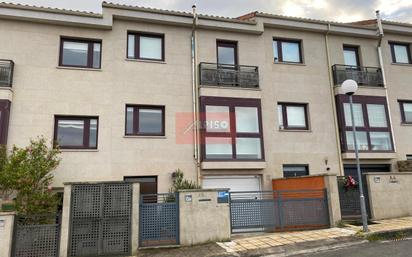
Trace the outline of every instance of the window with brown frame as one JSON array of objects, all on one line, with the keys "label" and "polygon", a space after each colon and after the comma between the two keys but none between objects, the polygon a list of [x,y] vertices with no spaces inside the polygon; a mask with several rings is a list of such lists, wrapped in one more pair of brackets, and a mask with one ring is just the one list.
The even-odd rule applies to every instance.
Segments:
[{"label": "window with brown frame", "polygon": [[76,67],[84,68],[101,69],[101,40],[77,39],[61,37],[60,49],[59,66]]},{"label": "window with brown frame", "polygon": [[286,39],[274,38],[273,40],[274,62],[277,63],[281,62],[290,63],[303,63],[302,48],[302,41],[300,40],[290,39]]},{"label": "window with brown frame", "polygon": [[217,63],[221,65],[225,65],[236,66],[238,63],[237,42],[233,41],[231,41],[217,40]]},{"label": "window with brown frame", "polygon": [[359,49],[359,47],[357,46],[347,45],[343,45],[344,60],[344,64],[348,66],[353,66],[357,67],[360,66]]},{"label": "window with brown frame", "polygon": [[412,100],[399,100],[400,107],[401,113],[402,123],[405,124],[412,124]]},{"label": "window with brown frame", "polygon": [[308,121],[307,104],[303,103],[290,103],[278,102],[278,115],[279,129],[284,130],[308,130],[309,128]]},{"label": "window with brown frame", "polygon": [[149,33],[133,32],[129,32],[128,35],[127,54],[127,58],[132,59],[150,60],[161,61],[165,61],[165,54],[164,35],[162,34]]},{"label": "window with brown frame", "polygon": [[125,134],[128,135],[151,136],[165,136],[165,106],[136,105],[126,105],[126,121]]},{"label": "window with brown frame", "polygon": [[261,117],[261,105],[259,99],[230,98],[222,97],[201,97],[201,118],[203,126],[201,130],[202,138],[202,156],[204,161],[248,161],[252,160],[259,161],[264,160],[264,154],[263,137]]},{"label": "window with brown frame", "polygon": [[309,174],[309,166],[306,164],[284,164],[283,167],[283,174],[285,178],[289,177],[308,176]]},{"label": "window with brown frame", "polygon": [[98,131],[98,117],[72,116],[55,116],[54,142],[58,144],[60,148],[65,149],[97,149]]},{"label": "window with brown frame", "polygon": [[[386,100],[386,97],[368,96],[362,96],[358,95],[353,97],[353,106],[354,118],[356,129],[357,143],[359,151],[368,152],[393,152],[393,140],[391,132]],[[337,110],[338,114],[341,139],[342,150],[348,152],[354,151],[354,141],[352,129],[352,125],[349,99],[347,95],[338,95],[336,102],[338,106]]]},{"label": "window with brown frame", "polygon": [[393,63],[408,64],[412,64],[412,60],[411,53],[410,45],[409,43],[389,42],[391,50],[392,60]]}]

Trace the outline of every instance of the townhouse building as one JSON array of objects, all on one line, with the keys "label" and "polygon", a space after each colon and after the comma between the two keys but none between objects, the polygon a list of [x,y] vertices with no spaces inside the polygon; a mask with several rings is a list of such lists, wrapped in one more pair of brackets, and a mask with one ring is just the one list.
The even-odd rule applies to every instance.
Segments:
[{"label": "townhouse building", "polygon": [[[273,178],[322,174],[354,175],[354,146],[347,98],[339,87],[345,79],[355,79],[360,86],[354,98],[355,121],[363,171],[391,172],[397,170],[396,161],[411,158],[412,112],[412,60],[411,56],[412,24],[384,21],[379,31],[380,19],[351,23],[343,23],[290,17],[254,12],[235,19],[130,6],[104,2],[102,14],[0,3],[0,99],[0,138],[2,144],[24,146],[33,138],[42,135],[59,143],[62,150],[62,162],[55,172],[54,188],[61,188],[65,182],[139,180],[142,193],[166,192],[171,185],[175,169],[181,169],[187,178],[196,181],[206,187],[228,187],[235,191],[270,190]],[[193,130],[198,121],[220,120],[220,126],[200,126]]]}]

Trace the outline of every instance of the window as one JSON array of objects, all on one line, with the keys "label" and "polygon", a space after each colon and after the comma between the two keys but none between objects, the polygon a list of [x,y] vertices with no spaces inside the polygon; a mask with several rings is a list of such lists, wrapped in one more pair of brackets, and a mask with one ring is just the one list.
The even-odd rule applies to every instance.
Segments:
[{"label": "window", "polygon": [[[392,135],[391,134],[387,108],[385,97],[361,96],[353,96],[353,103],[354,118],[356,129],[357,146],[360,151],[393,151]],[[355,149],[354,140],[352,129],[351,111],[348,97],[345,95],[340,95],[336,98],[339,105],[338,111],[340,119],[340,126],[343,146],[342,149],[348,151],[352,151]]]},{"label": "window", "polygon": [[219,41],[218,39],[217,44],[217,62],[218,64],[229,65],[236,65],[238,64],[237,57],[237,42],[223,41]]},{"label": "window", "polygon": [[412,155],[408,154],[407,156],[406,154],[406,160],[412,161]]},{"label": "window", "polygon": [[97,149],[98,127],[98,117],[68,116],[55,116],[55,122],[54,141],[63,149]]},{"label": "window", "polygon": [[308,124],[307,111],[307,104],[293,103],[278,103],[278,113],[279,129],[288,129],[295,130],[293,129],[302,130],[309,130]]},{"label": "window", "polygon": [[298,63],[302,63],[302,59],[301,42],[300,40],[277,39],[276,39],[276,37],[273,41],[274,58],[274,62],[283,62]]},{"label": "window", "polygon": [[343,47],[344,55],[344,61],[345,65],[352,66],[360,66],[359,56],[358,47],[354,46],[348,46],[344,45]]},{"label": "window", "polygon": [[392,59],[393,63],[410,64],[412,64],[411,52],[410,51],[410,45],[406,43],[399,43],[389,42],[390,46],[392,55]]},{"label": "window", "polygon": [[412,101],[406,101],[400,100],[402,101],[399,101],[401,113],[402,123],[407,124],[412,124]]},{"label": "window", "polygon": [[61,38],[61,40],[59,66],[77,67],[88,68],[101,69],[101,41],[95,40],[71,39],[65,38]]},{"label": "window", "polygon": [[254,99],[222,98],[224,97],[201,97],[202,116],[202,120],[205,125],[202,129],[202,138],[203,160],[264,160],[263,147],[263,138],[261,118],[260,100]]},{"label": "window", "polygon": [[285,178],[288,177],[306,176],[309,175],[309,170],[308,165],[304,165],[298,164],[299,165],[291,164],[285,164],[287,165],[283,165],[283,173]]},{"label": "window", "polygon": [[152,60],[163,61],[165,60],[164,49],[164,34],[140,33],[128,33],[127,58],[134,59]]},{"label": "window", "polygon": [[126,129],[125,134],[128,135],[158,136],[165,136],[165,116],[164,112],[165,110],[164,106],[129,105],[126,105]]}]

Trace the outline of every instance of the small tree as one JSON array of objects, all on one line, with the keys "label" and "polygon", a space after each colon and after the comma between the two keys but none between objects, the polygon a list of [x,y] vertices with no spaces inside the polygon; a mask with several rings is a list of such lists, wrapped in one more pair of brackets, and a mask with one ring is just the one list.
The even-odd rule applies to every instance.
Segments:
[{"label": "small tree", "polygon": [[169,191],[172,193],[174,193],[180,190],[187,189],[200,189],[200,186],[196,183],[192,181],[185,179],[184,180],[184,175],[182,171],[179,169],[178,168],[175,172],[174,182],[173,183],[172,187]]},{"label": "small tree", "polygon": [[19,148],[14,146],[9,157],[6,160],[0,173],[0,182],[4,183],[4,187],[14,190],[17,194],[16,201],[16,209],[19,214],[29,215],[32,214],[40,214],[50,212],[56,212],[58,201],[56,194],[51,191],[51,185],[53,178],[52,171],[59,165],[60,161],[59,155],[60,151],[56,148],[48,148],[45,138],[40,137],[36,140],[31,140],[29,147]]},{"label": "small tree", "polygon": [[0,148],[0,194],[3,198],[4,202],[8,202],[11,194],[13,193],[13,180],[10,174],[5,174],[7,173],[3,172],[5,166],[8,160],[7,157],[7,148],[5,145],[1,145]]}]

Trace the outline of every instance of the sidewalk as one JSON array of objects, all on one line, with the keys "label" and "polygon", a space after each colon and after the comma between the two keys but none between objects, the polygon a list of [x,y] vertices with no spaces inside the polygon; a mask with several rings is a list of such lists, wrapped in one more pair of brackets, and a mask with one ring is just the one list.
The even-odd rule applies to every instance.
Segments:
[{"label": "sidewalk", "polygon": [[[307,231],[285,232],[273,233],[243,234],[233,235],[231,242],[221,242],[195,246],[169,249],[163,249],[143,250],[139,252],[138,257],[197,257],[202,256],[206,257],[241,256],[259,256],[274,253],[288,253],[302,251],[313,248],[324,249],[338,245],[364,243],[360,238],[355,237],[355,233],[362,230],[362,226],[357,226],[349,225],[344,228],[333,228]],[[412,230],[412,217],[406,217],[402,218],[376,221],[375,224],[369,225],[370,233],[379,233],[400,230]]]}]

